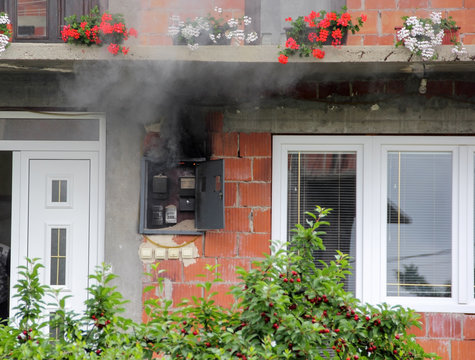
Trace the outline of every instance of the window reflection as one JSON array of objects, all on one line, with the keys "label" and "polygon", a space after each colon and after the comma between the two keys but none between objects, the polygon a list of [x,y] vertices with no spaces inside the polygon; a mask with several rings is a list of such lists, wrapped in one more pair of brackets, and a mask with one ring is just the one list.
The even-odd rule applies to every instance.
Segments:
[{"label": "window reflection", "polygon": [[18,0],[17,3],[18,29],[18,37],[33,38],[38,38],[45,37],[47,33],[46,31],[47,13],[47,0]]},{"label": "window reflection", "polygon": [[388,205],[387,244],[387,296],[416,296],[451,297],[451,251],[452,183],[452,154],[439,152],[435,153],[427,152],[422,153],[410,152],[389,152],[388,157]]}]

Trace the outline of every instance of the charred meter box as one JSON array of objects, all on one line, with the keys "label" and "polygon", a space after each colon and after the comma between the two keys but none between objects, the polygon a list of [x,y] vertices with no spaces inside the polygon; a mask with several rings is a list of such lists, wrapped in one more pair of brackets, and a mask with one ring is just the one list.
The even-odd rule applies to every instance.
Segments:
[{"label": "charred meter box", "polygon": [[203,158],[190,159],[179,161],[175,166],[165,165],[145,156],[142,161],[142,173],[140,219],[140,233],[147,234],[199,234],[206,229],[219,229],[224,228],[224,160],[217,160],[207,161]]}]

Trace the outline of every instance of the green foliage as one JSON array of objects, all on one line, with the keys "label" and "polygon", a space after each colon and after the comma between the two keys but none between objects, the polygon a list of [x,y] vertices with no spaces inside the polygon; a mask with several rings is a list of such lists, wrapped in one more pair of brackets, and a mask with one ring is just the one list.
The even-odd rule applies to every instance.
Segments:
[{"label": "green foliage", "polygon": [[[308,213],[307,226],[297,225],[291,242],[286,249],[275,249],[261,261],[254,263],[251,270],[238,269],[242,282],[231,291],[236,301],[227,308],[215,304],[216,287],[221,281],[218,265],[207,265],[208,280],[197,284],[201,291],[201,296],[195,296],[175,304],[165,296],[165,287],[158,264],[151,265],[152,271],[147,274],[155,284],[144,288],[144,311],[148,321],[140,325],[120,316],[124,302],[121,295],[110,283],[115,277],[106,265],[99,267],[91,279],[86,309],[82,317],[66,310],[67,297],[39,284],[38,277],[41,266],[34,260],[28,262],[28,266],[20,268],[21,279],[16,286],[19,303],[16,314],[9,325],[0,325],[0,357],[15,359],[150,359],[157,353],[172,359],[231,359],[254,360],[314,359],[375,360],[421,360],[438,356],[425,352],[406,331],[413,326],[419,326],[418,317],[413,311],[397,306],[361,304],[353,295],[344,289],[344,280],[349,273],[349,256],[338,252],[333,261],[315,263],[312,251],[326,251],[321,236],[326,233],[321,228],[329,224],[323,220],[330,210],[317,207],[316,214]],[[53,316],[44,318],[46,308],[42,297],[47,293],[52,294],[54,301],[46,306],[56,309]]]}]

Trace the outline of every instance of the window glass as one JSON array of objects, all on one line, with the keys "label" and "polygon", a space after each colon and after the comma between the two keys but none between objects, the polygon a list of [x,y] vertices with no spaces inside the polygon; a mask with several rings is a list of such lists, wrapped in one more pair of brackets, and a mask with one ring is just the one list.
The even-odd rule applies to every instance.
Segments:
[{"label": "window glass", "polygon": [[51,266],[50,281],[50,285],[65,285],[66,265],[66,228],[51,228]]},{"label": "window glass", "polygon": [[47,0],[18,0],[17,4],[18,26],[18,37],[39,38],[44,38],[47,34]]},{"label": "window glass", "polygon": [[451,240],[452,226],[452,154],[448,152],[389,152],[388,157],[388,166],[387,173],[388,177],[387,250],[387,296],[443,297],[451,297],[452,261]]},{"label": "window glass", "polygon": [[[314,255],[316,260],[333,261],[337,249],[352,257],[351,264],[354,265],[355,249],[356,189],[356,153],[337,152],[305,153],[296,152],[288,154],[288,218],[287,225],[288,240],[290,241],[293,233],[291,231],[296,223],[305,224],[306,212],[315,212],[315,205],[333,209],[327,219],[332,225],[325,230],[326,234],[322,237],[326,252],[315,251]],[[347,289],[354,292],[354,276],[347,279]]]}]

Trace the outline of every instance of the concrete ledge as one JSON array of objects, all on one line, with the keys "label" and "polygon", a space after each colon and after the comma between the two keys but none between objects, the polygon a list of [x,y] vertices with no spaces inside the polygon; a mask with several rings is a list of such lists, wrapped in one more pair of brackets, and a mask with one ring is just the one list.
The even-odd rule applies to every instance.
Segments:
[{"label": "concrete ledge", "polygon": [[423,62],[419,57],[413,56],[404,48],[396,48],[392,46],[344,46],[337,48],[330,46],[323,47],[326,53],[325,59],[317,60],[311,57],[307,58],[292,57],[287,65],[282,65],[277,63],[278,51],[277,46],[204,46],[194,51],[189,50],[186,46],[132,46],[128,56],[111,56],[105,47],[92,47],[64,44],[14,43],[4,52],[0,56],[0,71],[6,71],[18,69],[33,68],[40,70],[70,71],[76,63],[100,62],[131,63],[135,61],[158,62],[189,62],[258,64],[276,64],[280,66],[296,66],[301,63],[311,66],[333,67],[337,64],[344,67],[358,64],[366,66],[373,65],[380,67],[390,63],[391,72],[396,68],[398,72],[414,72],[419,67],[441,71],[475,71],[475,45],[466,46],[468,53],[458,58],[451,52],[452,46],[439,46],[439,60]]}]

